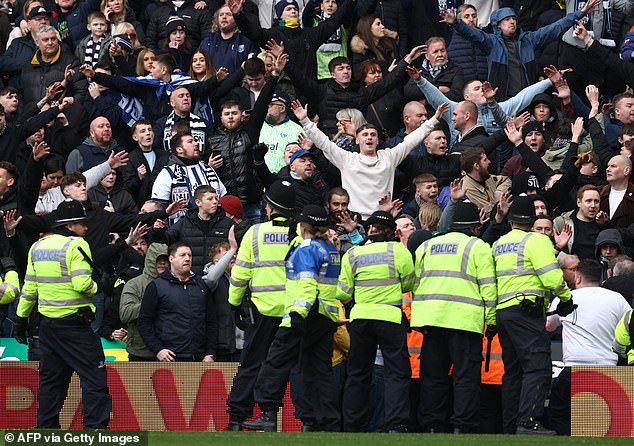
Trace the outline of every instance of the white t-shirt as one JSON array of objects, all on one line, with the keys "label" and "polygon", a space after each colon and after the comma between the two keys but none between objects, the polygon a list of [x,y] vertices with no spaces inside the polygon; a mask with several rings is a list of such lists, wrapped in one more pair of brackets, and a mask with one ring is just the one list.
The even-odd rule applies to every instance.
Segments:
[{"label": "white t-shirt", "polygon": [[[554,331],[559,325],[563,325],[562,333],[563,339],[563,359],[565,366],[582,365],[616,365],[618,357],[611,349],[615,338],[614,333],[617,325],[624,314],[631,309],[621,294],[601,287],[585,287],[571,291],[574,303],[579,306],[574,312],[565,317],[554,315],[548,317],[547,330]],[[555,309],[560,300],[556,299],[551,303],[551,311]]]},{"label": "white t-shirt", "polygon": [[609,216],[611,220],[613,216],[624,197],[625,193],[627,189],[624,189],[620,191],[611,188],[609,195],[609,211],[610,215]]}]

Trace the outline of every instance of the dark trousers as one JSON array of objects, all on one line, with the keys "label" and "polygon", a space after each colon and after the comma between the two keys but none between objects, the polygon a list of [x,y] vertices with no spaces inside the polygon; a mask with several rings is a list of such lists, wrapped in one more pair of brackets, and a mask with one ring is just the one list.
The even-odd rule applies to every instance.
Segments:
[{"label": "dark trousers", "polygon": [[[332,366],[333,335],[335,327],[333,321],[312,309],[304,323],[304,334],[300,336],[294,334],[290,328],[280,327],[270,348],[266,360],[260,369],[255,388],[255,399],[263,411],[274,410],[282,406],[282,401],[292,369],[297,365],[299,369],[296,378],[301,378],[303,386],[301,398],[294,399],[299,405],[299,414],[304,422],[315,422],[322,431],[338,431],[340,427],[337,392]],[[316,304],[313,309],[319,309]]]},{"label": "dark trousers", "polygon": [[103,351],[99,338],[88,325],[74,317],[55,319],[41,317],[39,328],[41,354],[39,379],[37,427],[60,429],[59,414],[66,398],[69,384],[74,370],[79,375],[82,392],[82,409],[84,428],[106,428],[109,423],[112,403],[107,384],[107,375]]},{"label": "dark trousers", "polygon": [[384,382],[385,390],[384,399],[385,411],[384,430],[407,425],[409,420],[409,387],[411,372],[406,337],[406,329],[404,325],[378,320],[357,319],[350,323],[348,329],[350,336],[350,353],[348,359],[348,375],[347,384],[344,394],[343,408],[344,430],[348,432],[367,432],[369,413],[369,393],[377,347],[380,347],[384,360]]},{"label": "dark trousers", "polygon": [[419,421],[424,430],[434,429],[435,433],[444,430],[444,423],[448,410],[451,381],[449,374],[450,369],[453,364],[453,413],[451,420],[452,426],[466,432],[476,432],[479,424],[481,367],[482,359],[482,335],[467,331],[435,327],[428,327],[425,332],[421,353],[421,400],[419,408]]},{"label": "dark trousers", "polygon": [[227,400],[228,410],[231,419],[237,421],[243,421],[253,416],[253,408],[255,403],[254,396],[255,383],[262,365],[266,358],[281,321],[279,317],[262,316],[254,307],[253,309],[256,321],[248,340],[243,349],[240,364]]},{"label": "dark trousers", "polygon": [[502,394],[504,429],[505,434],[514,434],[517,425],[539,420],[542,416],[544,411],[544,404],[549,391],[552,370],[550,346],[550,339],[545,330],[545,323],[544,319],[531,316],[523,312],[519,306],[514,306],[497,311],[497,323],[505,372],[502,382]]},{"label": "dark trousers", "polygon": [[547,412],[547,424],[549,428],[554,430],[560,435],[571,435],[571,367],[564,367],[560,374],[553,380],[552,385]]},{"label": "dark trousers", "polygon": [[482,384],[481,387],[480,410],[480,423],[478,433],[499,434],[503,433],[502,408],[502,386],[493,384]]},{"label": "dark trousers", "polygon": [[134,355],[130,353],[128,353],[128,361],[131,362],[153,362],[157,361],[157,357],[145,357]]}]

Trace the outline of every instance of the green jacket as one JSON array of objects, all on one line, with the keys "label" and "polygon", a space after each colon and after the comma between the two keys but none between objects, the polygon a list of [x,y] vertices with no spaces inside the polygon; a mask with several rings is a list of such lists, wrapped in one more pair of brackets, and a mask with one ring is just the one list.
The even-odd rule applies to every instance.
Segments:
[{"label": "green jacket", "polygon": [[626,313],[618,324],[615,330],[615,340],[613,346],[613,351],[623,358],[626,358],[629,366],[634,366],[634,351],[631,332],[634,322],[632,309]]},{"label": "green jacket", "polygon": [[119,312],[120,318],[123,323],[127,324],[128,336],[128,341],[126,347],[127,353],[146,358],[154,358],[155,356],[146,346],[138,331],[137,322],[145,290],[149,283],[157,277],[156,264],[157,258],[162,255],[167,255],[167,244],[152,243],[148,249],[145,259],[145,263],[143,271],[141,275],[130,280],[124,285],[120,301]]}]

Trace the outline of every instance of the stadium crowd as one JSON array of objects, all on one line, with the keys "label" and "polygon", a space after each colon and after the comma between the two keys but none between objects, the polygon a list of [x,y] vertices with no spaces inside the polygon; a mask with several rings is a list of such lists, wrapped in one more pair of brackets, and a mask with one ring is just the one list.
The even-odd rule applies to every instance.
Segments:
[{"label": "stadium crowd", "polygon": [[[102,354],[77,360],[95,345],[78,340],[76,357],[66,351],[52,328],[81,319],[75,339],[94,336],[125,342],[130,361],[241,362],[228,402],[229,430],[274,430],[287,380],[303,430],[413,432],[570,434],[570,366],[634,364],[632,345],[634,284],[634,187],[631,156],[634,144],[634,3],[622,0],[225,0],[8,0],[0,8],[0,203],[4,226],[1,235],[0,335],[28,343],[29,360],[47,359],[48,373],[42,366],[40,386],[53,390],[40,400],[39,427],[59,427],[59,413],[73,369],[79,372],[90,404],[84,403],[85,427],[106,428],[110,413]],[[550,339],[562,339],[564,370],[551,382]],[[251,421],[256,401],[263,414]]]}]

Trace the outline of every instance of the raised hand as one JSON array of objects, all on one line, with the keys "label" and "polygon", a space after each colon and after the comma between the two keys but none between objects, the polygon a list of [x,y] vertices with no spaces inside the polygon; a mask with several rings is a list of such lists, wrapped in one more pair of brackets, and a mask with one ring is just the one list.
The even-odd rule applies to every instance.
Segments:
[{"label": "raised hand", "polygon": [[355,215],[353,216],[349,211],[345,211],[340,215],[337,216],[339,222],[338,226],[342,226],[347,233],[351,233],[355,231],[357,227],[357,216]]},{"label": "raised hand", "polygon": [[188,199],[186,198],[182,198],[173,202],[166,208],[166,212],[168,215],[172,215],[178,212],[185,211],[187,208],[188,203]]},{"label": "raised hand", "polygon": [[522,113],[518,116],[514,113],[513,122],[514,124],[516,129],[520,130],[522,127],[530,122],[530,113],[527,111]]},{"label": "raised hand", "polygon": [[572,137],[571,141],[574,142],[578,143],[580,142],[580,138],[583,131],[583,125],[584,121],[582,117],[577,117],[579,118],[576,118],[575,122],[571,124]]},{"label": "raised hand", "polygon": [[271,38],[267,42],[265,46],[266,49],[273,54],[276,58],[280,56],[284,53],[284,42],[282,41],[278,43],[275,39]]},{"label": "raised hand", "polygon": [[72,97],[65,97],[59,105],[60,112],[74,104],[74,98]]},{"label": "raised hand", "polygon": [[456,22],[456,15],[454,10],[452,9],[446,9],[441,11],[440,10],[441,23],[446,23],[450,25]]},{"label": "raised hand", "polygon": [[42,141],[43,142],[36,143],[33,148],[33,159],[37,162],[41,161],[43,159],[50,153],[50,149],[46,142]]},{"label": "raised hand", "polygon": [[419,80],[421,76],[421,70],[414,68],[416,67],[409,66],[407,67],[406,68],[406,72],[409,77],[415,81]]},{"label": "raised hand", "polygon": [[609,216],[606,212],[602,211],[599,211],[596,216],[595,219],[596,222],[600,225],[604,225],[608,223],[609,221]]},{"label": "raised hand", "polygon": [[435,118],[440,121],[445,113],[448,112],[449,108],[449,102],[445,102],[438,106],[434,115]]},{"label": "raised hand", "polygon": [[127,164],[128,160],[128,154],[124,149],[116,154],[113,149],[107,161],[112,169],[116,169]]},{"label": "raised hand", "polygon": [[413,48],[412,49],[404,58],[404,59],[406,63],[410,64],[428,51],[428,47],[425,45],[420,45]]},{"label": "raised hand", "polygon": [[515,123],[511,121],[509,121],[504,128],[505,133],[507,137],[515,146],[519,146],[522,142],[522,135],[520,130],[516,128]]},{"label": "raised hand", "polygon": [[90,78],[94,77],[95,73],[95,72],[92,67],[88,64],[82,64],[79,69],[80,73],[84,75],[85,77]]},{"label": "raised hand", "polygon": [[229,74],[229,70],[225,67],[221,67],[217,70],[216,75],[216,76],[219,82],[225,79]]},{"label": "raised hand", "polygon": [[600,0],[591,0],[587,2],[586,3],[581,11],[584,16],[589,14],[591,12],[596,9],[600,2]]},{"label": "raised hand", "polygon": [[64,76],[64,80],[65,80],[67,84],[69,84],[73,82],[73,78],[75,74],[75,71],[72,69],[70,64],[69,64],[65,67]]},{"label": "raised hand", "polygon": [[563,79],[563,75],[574,70],[571,68],[560,70],[553,65],[548,66],[543,68],[544,74],[552,81],[553,85],[557,85],[557,82]]},{"label": "raised hand", "polygon": [[460,177],[459,179],[454,179],[450,184],[450,197],[453,202],[458,202],[463,200],[465,196],[465,192],[462,188],[463,186],[463,181]]},{"label": "raised hand", "polygon": [[194,8],[197,10],[201,10],[206,8],[207,6],[206,2],[202,0],[200,0],[195,3]]},{"label": "raised hand", "polygon": [[572,228],[567,222],[563,227],[560,233],[554,233],[555,246],[561,251],[567,246],[569,241],[573,234]]},{"label": "raised hand", "polygon": [[228,236],[228,241],[230,245],[230,251],[231,251],[235,254],[237,253],[238,249],[238,244],[235,235],[235,225],[232,225],[229,231]]},{"label": "raised hand", "polygon": [[141,164],[137,169],[137,174],[139,178],[139,180],[143,180],[147,174],[147,169],[145,165],[143,164]]},{"label": "raised hand", "polygon": [[17,212],[15,208],[4,213],[3,220],[5,232],[8,236],[9,235],[13,234],[18,225],[22,219],[22,215],[16,218]]},{"label": "raised hand", "polygon": [[287,53],[283,53],[278,57],[277,58],[275,62],[275,69],[280,76],[282,72],[283,72],[289,59],[289,57]]},{"label": "raised hand", "polygon": [[501,223],[502,221],[508,213],[510,209],[512,202],[512,196],[510,192],[506,192],[501,195],[496,207],[497,209],[495,219],[497,223]]},{"label": "raised hand", "polygon": [[314,143],[312,140],[302,133],[300,133],[297,138],[298,142],[298,145],[304,150],[309,151],[314,147]]},{"label": "raised hand", "polygon": [[570,101],[571,94],[570,89],[568,85],[566,80],[562,78],[554,84],[557,91],[552,93],[552,94],[562,100],[562,102],[566,103]]},{"label": "raised hand", "polygon": [[308,105],[304,106],[303,107],[300,101],[296,99],[291,104],[291,108],[297,119],[301,121],[302,120],[308,116]]},{"label": "raised hand", "polygon": [[574,31],[574,36],[585,43],[587,45],[588,45],[592,44],[593,40],[593,39],[588,33],[586,29],[582,23],[576,19],[576,23],[577,27]]},{"label": "raised hand", "polygon": [[226,4],[230,9],[233,15],[234,15],[238,14],[241,10],[244,4],[244,0],[226,0]]},{"label": "raised hand", "polygon": [[139,223],[135,227],[131,227],[129,234],[125,241],[128,246],[133,245],[138,240],[146,235],[149,231],[149,227],[145,224]]},{"label": "raised hand", "polygon": [[482,83],[482,91],[484,96],[487,101],[487,102],[491,102],[494,98],[498,90],[498,88],[493,89],[491,85],[488,81],[486,81]]},{"label": "raised hand", "polygon": [[486,210],[485,208],[481,208],[480,210],[479,208],[479,220],[481,225],[485,225],[490,219],[490,215]]}]

